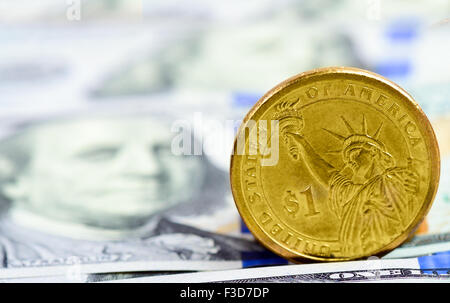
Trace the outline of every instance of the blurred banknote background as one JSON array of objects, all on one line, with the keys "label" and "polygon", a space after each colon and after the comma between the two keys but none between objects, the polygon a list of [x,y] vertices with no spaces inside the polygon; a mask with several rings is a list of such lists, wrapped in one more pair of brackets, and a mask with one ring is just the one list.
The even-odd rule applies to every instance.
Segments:
[{"label": "blurred banknote background", "polygon": [[[450,43],[450,1],[322,0],[317,1],[269,0],[230,1],[114,0],[20,0],[12,1],[0,0],[0,280],[5,281],[98,281],[161,276],[181,272],[236,269],[261,265],[288,264],[255,242],[241,221],[232,200],[228,182],[228,168],[235,124],[228,128],[226,121],[239,121],[264,92],[284,79],[312,68],[327,66],[352,66],[371,70],[394,81],[411,93],[432,121],[441,149],[441,182],[436,199],[426,221],[412,240],[384,257],[392,268],[392,259],[408,258],[429,269],[450,267],[446,251],[450,251]],[[170,149],[180,121],[192,126],[192,148],[197,155],[175,155]]]}]

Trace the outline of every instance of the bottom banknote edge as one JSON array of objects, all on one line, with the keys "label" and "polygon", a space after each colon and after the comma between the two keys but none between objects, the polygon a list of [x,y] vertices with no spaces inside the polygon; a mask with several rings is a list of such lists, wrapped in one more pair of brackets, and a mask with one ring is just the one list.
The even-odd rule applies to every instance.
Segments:
[{"label": "bottom banknote edge", "polygon": [[223,282],[240,283],[255,283],[268,282],[275,283],[326,282],[450,282],[450,259],[449,254],[406,259],[378,259],[358,261],[317,264],[292,265],[276,266],[258,268],[179,274],[166,276],[146,277],[109,281],[115,283],[187,283]]}]

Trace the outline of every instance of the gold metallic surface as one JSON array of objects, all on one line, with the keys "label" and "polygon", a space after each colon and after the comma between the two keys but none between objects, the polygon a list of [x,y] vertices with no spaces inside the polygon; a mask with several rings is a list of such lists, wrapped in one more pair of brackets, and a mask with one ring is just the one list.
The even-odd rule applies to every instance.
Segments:
[{"label": "gold metallic surface", "polygon": [[[230,174],[233,196],[241,216],[251,232],[262,244],[274,252],[294,262],[301,262],[307,259],[326,261],[339,261],[365,258],[369,256],[385,254],[412,236],[430,208],[438,186],[440,167],[439,149],[433,130],[427,118],[413,98],[397,85],[376,74],[355,68],[332,67],[313,70],[297,75],[281,83],[264,95],[246,116],[238,132],[231,161]],[[256,133],[269,143],[265,147],[252,139],[251,133]],[[263,164],[268,157],[276,158],[276,162]]]}]

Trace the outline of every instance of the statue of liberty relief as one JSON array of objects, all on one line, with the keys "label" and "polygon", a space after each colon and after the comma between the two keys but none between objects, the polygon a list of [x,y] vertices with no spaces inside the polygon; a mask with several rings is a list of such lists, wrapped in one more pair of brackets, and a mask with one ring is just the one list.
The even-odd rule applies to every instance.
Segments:
[{"label": "statue of liberty relief", "polygon": [[329,189],[328,203],[332,211],[336,214],[340,221],[339,239],[342,255],[356,255],[375,250],[392,241],[407,225],[415,214],[416,195],[418,188],[418,175],[410,168],[396,166],[395,160],[378,138],[382,128],[381,123],[374,133],[369,134],[365,117],[362,116],[361,130],[355,130],[343,116],[340,117],[349,134],[341,135],[325,128],[325,132],[333,137],[342,147],[338,150],[329,152],[338,153],[342,156],[343,166],[339,168],[329,163],[319,155],[302,134],[304,122],[301,114],[295,107],[296,102],[283,102],[278,105],[274,118],[279,120],[282,137],[292,158],[296,160],[303,158],[307,167],[315,178]]}]

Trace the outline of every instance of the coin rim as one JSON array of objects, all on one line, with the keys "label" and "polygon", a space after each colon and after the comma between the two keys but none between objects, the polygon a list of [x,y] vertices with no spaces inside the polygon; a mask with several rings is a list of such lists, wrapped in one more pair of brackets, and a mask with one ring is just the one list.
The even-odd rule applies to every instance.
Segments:
[{"label": "coin rim", "polygon": [[[431,164],[431,172],[428,191],[425,197],[425,200],[420,210],[411,224],[400,236],[396,237],[393,241],[377,250],[371,255],[376,256],[382,256],[400,245],[408,239],[412,237],[430,209],[438,189],[440,176],[440,155],[438,143],[432,126],[426,115],[411,95],[395,83],[378,74],[365,70],[353,67],[348,67],[338,66],[313,69],[293,76],[280,83],[264,94],[250,110],[245,117],[239,128],[234,140],[233,151],[237,151],[237,138],[253,115],[258,111],[261,106],[273,97],[277,93],[298,81],[313,77],[319,77],[323,75],[337,73],[344,74],[357,75],[368,78],[372,81],[377,81],[389,87],[401,95],[406,99],[404,103],[407,108],[412,107],[410,111],[421,124],[424,129],[424,138],[428,146]],[[240,167],[238,164],[242,162],[242,156],[236,157],[232,152],[230,163],[230,185],[234,201],[241,217],[250,231],[259,242],[268,249],[277,254],[295,263],[301,263],[313,261],[345,261],[350,260],[363,259],[365,256],[347,257],[324,257],[308,255],[304,251],[294,253],[290,250],[280,245],[273,239],[267,235],[252,216],[246,204],[246,200],[243,195],[240,184]]]}]

